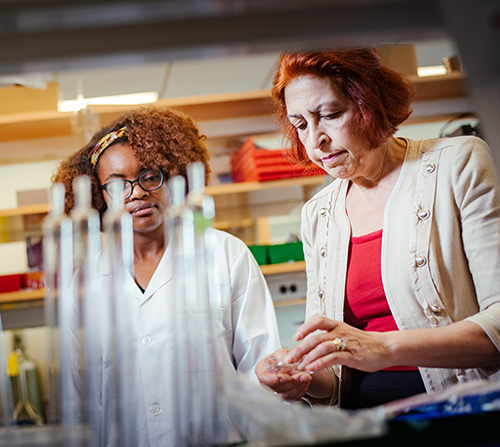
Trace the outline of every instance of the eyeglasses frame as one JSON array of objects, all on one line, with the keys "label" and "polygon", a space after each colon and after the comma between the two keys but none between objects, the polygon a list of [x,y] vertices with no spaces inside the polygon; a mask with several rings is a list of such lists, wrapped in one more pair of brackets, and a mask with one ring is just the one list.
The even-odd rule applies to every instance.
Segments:
[{"label": "eyeglasses frame", "polygon": [[[125,197],[123,197],[123,200],[126,200],[132,196],[134,190],[135,184],[139,185],[143,191],[151,192],[156,190],[160,188],[164,183],[165,178],[162,171],[157,168],[151,168],[144,172],[138,177],[134,180],[119,179],[123,182],[130,184],[130,190],[129,194]],[[161,180],[159,185],[155,188],[151,189],[144,188],[140,182],[141,178],[148,173],[157,170],[161,176]],[[114,200],[118,200],[112,197],[108,190],[110,184],[117,180],[113,180],[106,183],[101,186],[102,190],[106,191],[110,198]]]}]

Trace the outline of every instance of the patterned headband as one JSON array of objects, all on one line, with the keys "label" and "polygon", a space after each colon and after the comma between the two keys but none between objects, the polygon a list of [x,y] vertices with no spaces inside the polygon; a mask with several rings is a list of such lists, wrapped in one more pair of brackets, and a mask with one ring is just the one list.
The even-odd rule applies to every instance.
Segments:
[{"label": "patterned headband", "polygon": [[121,128],[111,132],[107,134],[99,140],[92,150],[89,155],[90,162],[95,169],[96,164],[99,158],[104,151],[106,149],[115,141],[125,135],[126,127],[121,127]]}]

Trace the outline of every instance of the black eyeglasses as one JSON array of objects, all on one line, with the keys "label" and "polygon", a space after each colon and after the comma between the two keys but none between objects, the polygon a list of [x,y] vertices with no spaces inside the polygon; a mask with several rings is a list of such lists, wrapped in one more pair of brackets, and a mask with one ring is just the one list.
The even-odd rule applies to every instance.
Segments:
[{"label": "black eyeglasses", "polygon": [[[136,182],[144,191],[154,191],[161,187],[164,181],[163,173],[158,169],[150,169],[142,174],[135,180],[131,181],[122,179],[118,180],[113,180],[101,186],[104,189],[110,198],[116,200],[126,200],[131,196]],[[121,194],[119,188],[116,188],[116,184],[122,183],[122,187]],[[120,195],[116,196],[117,189]]]}]

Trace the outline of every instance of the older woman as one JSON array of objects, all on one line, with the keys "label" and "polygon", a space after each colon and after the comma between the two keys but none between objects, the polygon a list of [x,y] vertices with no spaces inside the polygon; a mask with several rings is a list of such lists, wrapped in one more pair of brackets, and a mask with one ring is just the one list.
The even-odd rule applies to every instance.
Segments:
[{"label": "older woman", "polygon": [[306,203],[302,212],[302,234],[307,270],[307,299],[306,320],[294,337],[302,342],[286,355],[288,362],[299,364],[292,374],[274,374],[265,371],[263,361],[256,367],[259,380],[287,399],[306,397],[321,398],[333,404],[339,397],[342,408],[370,407],[423,392],[438,390],[456,383],[486,378],[500,380],[500,295],[497,278],[500,274],[500,192],[488,146],[475,136],[416,141],[394,136],[398,126],[410,115],[415,88],[407,79],[383,66],[375,53],[368,49],[282,54],[274,80],[273,95],[278,107],[278,117],[300,160],[310,159],[335,180]]},{"label": "older woman", "polygon": [[[192,119],[180,113],[165,108],[145,107],[125,114],[97,133],[86,146],[62,162],[52,181],[63,183],[67,189],[66,204],[67,212],[74,208],[73,180],[82,174],[91,177],[93,207],[103,214],[112,199],[111,183],[119,179],[124,182],[123,194],[119,199],[124,201],[124,209],[131,214],[133,223],[134,273],[124,279],[125,295],[120,303],[132,311],[135,316],[129,334],[131,358],[138,358],[141,382],[134,391],[138,397],[135,407],[128,409],[133,415],[130,421],[136,421],[138,446],[163,446],[172,444],[175,420],[175,390],[168,387],[168,375],[174,361],[167,353],[171,352],[174,335],[168,321],[176,295],[167,239],[165,213],[168,206],[165,180],[174,175],[187,175],[186,169],[188,164],[195,161],[202,162],[209,173],[209,154],[205,139]],[[218,341],[221,362],[258,383],[254,373],[255,364],[267,354],[279,348],[279,338],[272,299],[263,276],[255,260],[243,242],[224,232],[216,231],[214,258],[214,291],[212,317],[216,332],[222,335]],[[97,436],[98,445],[124,445],[114,430],[113,371],[113,357],[107,344],[90,346],[94,362],[99,358],[97,369],[90,372],[98,386],[100,408],[90,409],[99,413],[101,432]],[[104,262],[101,269],[103,283],[110,280]]]}]

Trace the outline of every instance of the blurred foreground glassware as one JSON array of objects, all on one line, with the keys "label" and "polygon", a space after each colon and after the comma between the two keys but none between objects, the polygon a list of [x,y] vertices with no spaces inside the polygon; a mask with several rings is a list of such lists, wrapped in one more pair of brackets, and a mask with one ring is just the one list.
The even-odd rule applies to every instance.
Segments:
[{"label": "blurred foreground glassware", "polygon": [[59,327],[59,318],[67,312],[67,308],[63,308],[65,302],[62,298],[64,294],[68,295],[73,271],[72,262],[72,227],[70,218],[64,212],[65,187],[57,182],[51,188],[49,212],[42,224],[43,234],[43,253],[46,290],[45,295],[45,318],[47,327],[48,383],[48,398],[47,419],[48,423],[54,424],[62,422],[62,411],[61,404],[63,395],[61,382],[62,377],[60,352],[62,348]]},{"label": "blurred foreground glassware", "polygon": [[[73,244],[73,266],[72,295],[71,306],[66,309],[69,313],[63,321],[64,327],[68,329],[66,322],[72,321],[72,327],[75,332],[63,332],[68,339],[73,338],[71,345],[66,346],[74,357],[70,364],[66,365],[63,375],[63,387],[67,395],[71,395],[73,402],[70,406],[63,400],[63,420],[70,420],[75,426],[85,430],[92,428],[88,435],[95,434],[100,424],[96,414],[93,410],[98,401],[95,396],[97,384],[92,381],[94,375],[87,373],[95,369],[97,360],[95,356],[87,355],[87,347],[93,343],[94,330],[90,330],[98,317],[95,304],[100,295],[101,285],[96,261],[98,253],[101,247],[100,220],[98,212],[91,207],[91,185],[90,178],[86,176],[80,176],[73,181],[73,189],[75,200],[75,206],[71,213]],[[79,395],[74,395],[73,375],[77,374],[74,369],[80,372],[78,379],[79,387]],[[68,443],[72,446],[83,446],[83,440],[77,436],[73,436],[72,441]]]},{"label": "blurred foreground glassware", "polygon": [[[134,323],[133,307],[122,303],[125,296],[125,283],[130,277],[134,278],[133,263],[133,226],[132,217],[124,208],[123,199],[113,199],[108,204],[108,208],[103,217],[105,244],[103,263],[104,261],[110,274],[109,289],[104,291],[104,296],[108,303],[103,316],[102,330],[107,349],[110,354],[109,367],[111,374],[111,378],[109,382],[113,388],[109,394],[114,405],[113,411],[115,415],[112,419],[118,423],[116,430],[121,446],[128,447],[135,447],[142,442],[138,438],[137,421],[133,410],[139,401],[138,393],[142,391],[142,382],[140,378],[139,362],[132,347],[136,341],[130,338],[130,329]],[[111,192],[111,197],[122,197],[123,183],[119,181],[113,181]]]},{"label": "blurred foreground glassware", "polygon": [[179,423],[176,432],[176,445],[214,445],[226,443],[227,437],[227,414],[223,408],[224,397],[216,350],[215,334],[212,327],[211,312],[211,295],[214,289],[214,281],[213,236],[211,227],[214,217],[214,206],[212,198],[203,194],[205,182],[205,174],[203,165],[199,163],[188,166],[189,192],[186,199],[186,182],[183,176],[171,177],[168,182],[170,206],[167,212],[170,250],[174,271],[176,293],[175,308],[168,323],[173,325],[176,338],[174,345],[176,369],[171,372],[170,379],[176,390],[176,406],[179,417]]}]

